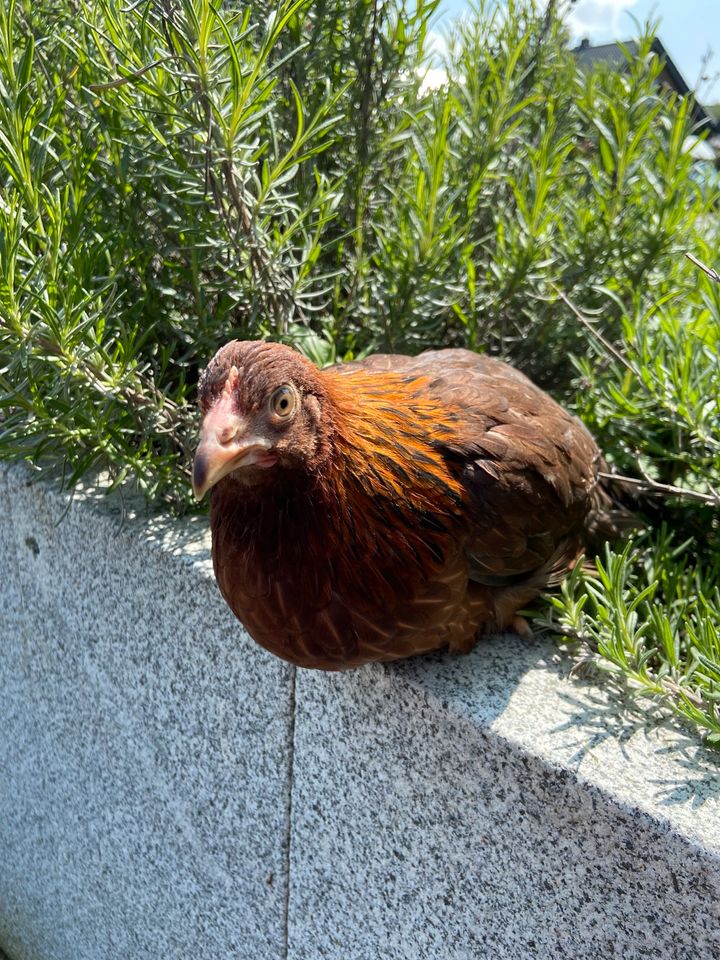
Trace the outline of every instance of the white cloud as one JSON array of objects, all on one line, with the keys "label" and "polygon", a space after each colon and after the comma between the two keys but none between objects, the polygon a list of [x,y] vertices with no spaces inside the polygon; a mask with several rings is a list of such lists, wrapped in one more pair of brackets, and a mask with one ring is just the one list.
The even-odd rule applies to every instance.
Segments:
[{"label": "white cloud", "polygon": [[427,33],[425,43],[425,53],[430,62],[436,65],[444,60],[448,52],[447,37],[447,32],[434,29],[430,29]]},{"label": "white cloud", "polygon": [[628,27],[627,20],[623,15],[633,7],[638,0],[578,0],[569,10],[566,17],[566,23],[573,37],[577,39],[600,32],[616,34],[621,27]]},{"label": "white cloud", "polygon": [[422,94],[437,89],[447,84],[448,78],[446,71],[442,68],[430,68],[422,75],[422,79],[419,91]]},{"label": "white cloud", "polygon": [[425,50],[425,66],[417,72],[421,80],[420,93],[423,94],[441,87],[447,83],[448,77],[444,65],[448,53],[447,32],[431,28],[426,35]]}]

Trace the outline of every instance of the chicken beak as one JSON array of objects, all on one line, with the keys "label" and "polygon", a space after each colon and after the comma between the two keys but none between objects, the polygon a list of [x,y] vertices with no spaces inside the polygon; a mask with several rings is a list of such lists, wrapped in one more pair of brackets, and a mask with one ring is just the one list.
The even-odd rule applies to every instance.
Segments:
[{"label": "chicken beak", "polygon": [[200,439],[193,462],[192,485],[195,498],[200,501],[208,490],[226,475],[239,467],[254,464],[270,466],[274,459],[269,453],[270,441],[265,438],[248,434],[248,423],[233,410],[229,396],[223,395],[205,417],[202,424]]}]

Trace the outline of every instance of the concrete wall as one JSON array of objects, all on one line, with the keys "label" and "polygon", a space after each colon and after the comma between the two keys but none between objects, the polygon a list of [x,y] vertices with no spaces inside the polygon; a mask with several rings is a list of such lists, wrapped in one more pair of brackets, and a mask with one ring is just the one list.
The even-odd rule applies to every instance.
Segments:
[{"label": "concrete wall", "polygon": [[226,610],[211,577],[205,519],[183,522],[121,515],[120,501],[86,497],[71,507],[47,485],[29,485],[23,470],[1,474],[0,559],[0,946],[12,960],[265,960],[400,960],[492,958],[708,958],[720,953],[720,781],[718,759],[672,728],[648,729],[596,687],[566,679],[569,663],[558,659],[551,644],[506,637],[488,641],[467,658],[434,657],[335,675],[293,670],[256,647]]}]

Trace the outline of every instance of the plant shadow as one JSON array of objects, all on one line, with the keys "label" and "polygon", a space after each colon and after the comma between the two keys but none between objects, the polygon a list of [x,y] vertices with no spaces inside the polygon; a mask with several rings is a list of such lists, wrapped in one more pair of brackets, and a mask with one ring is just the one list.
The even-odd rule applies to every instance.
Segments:
[{"label": "plant shadow", "polygon": [[[626,763],[637,763],[637,740],[642,738],[657,767],[662,766],[675,776],[649,776],[646,782],[654,786],[654,798],[659,806],[686,806],[700,809],[708,800],[720,798],[720,752],[707,747],[694,735],[686,731],[676,716],[668,712],[660,713],[656,705],[633,697],[616,684],[606,687],[585,679],[574,681],[578,689],[561,691],[558,696],[567,710],[566,719],[554,728],[557,733],[577,731],[578,737],[570,743],[577,748],[566,762],[576,770],[586,758],[603,743],[613,741]],[[662,764],[663,758],[671,763]]]}]

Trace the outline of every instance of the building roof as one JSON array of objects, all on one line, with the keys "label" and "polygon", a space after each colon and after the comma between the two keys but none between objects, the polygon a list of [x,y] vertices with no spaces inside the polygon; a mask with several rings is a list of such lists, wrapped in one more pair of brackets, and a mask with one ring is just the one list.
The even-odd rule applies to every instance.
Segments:
[{"label": "building roof", "polygon": [[[639,55],[639,45],[637,41],[616,42],[592,46],[587,39],[583,39],[580,45],[572,50],[580,66],[590,68],[595,64],[601,62],[624,69],[627,63],[627,54],[634,58]],[[661,41],[657,37],[652,40],[651,49],[664,63],[662,78],[681,96],[695,96],[693,92],[678,69]],[[700,127],[708,126],[713,133],[720,133],[720,123],[714,119],[704,106],[695,100],[693,104],[693,118]]]}]

